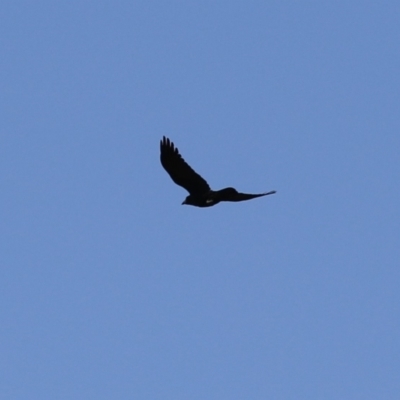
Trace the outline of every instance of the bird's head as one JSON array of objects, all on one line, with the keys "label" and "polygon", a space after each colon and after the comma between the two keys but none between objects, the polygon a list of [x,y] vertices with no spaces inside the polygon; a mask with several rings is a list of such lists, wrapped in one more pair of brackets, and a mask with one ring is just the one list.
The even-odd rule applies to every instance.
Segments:
[{"label": "bird's head", "polygon": [[195,204],[193,200],[195,200],[190,196],[192,195],[188,195],[182,203],[182,205],[193,205]]}]

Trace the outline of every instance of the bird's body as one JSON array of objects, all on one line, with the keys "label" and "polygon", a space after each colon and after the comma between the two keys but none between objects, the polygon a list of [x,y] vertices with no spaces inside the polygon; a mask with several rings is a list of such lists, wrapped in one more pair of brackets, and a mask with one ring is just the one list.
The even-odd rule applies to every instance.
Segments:
[{"label": "bird's body", "polygon": [[266,193],[254,194],[239,193],[236,189],[230,187],[216,191],[212,190],[205,179],[198,174],[188,165],[172,142],[164,136],[160,144],[160,159],[162,165],[176,184],[186,189],[190,193],[182,204],[185,204],[200,207],[209,207],[217,204],[222,201],[239,202],[276,193],[274,190]]},{"label": "bird's body", "polygon": [[239,193],[235,188],[227,187],[229,188],[222,189],[218,191],[209,190],[208,192],[200,196],[198,195],[191,195],[187,196],[183,204],[193,205],[199,207],[209,207],[217,204],[222,201],[238,202],[264,196],[275,193],[275,191],[259,194],[251,194]]}]

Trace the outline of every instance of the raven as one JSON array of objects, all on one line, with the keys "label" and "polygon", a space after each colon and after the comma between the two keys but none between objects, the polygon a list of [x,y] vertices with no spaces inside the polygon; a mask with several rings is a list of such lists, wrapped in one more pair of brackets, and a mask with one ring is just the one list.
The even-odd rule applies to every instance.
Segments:
[{"label": "raven", "polygon": [[266,193],[256,194],[250,194],[240,193],[235,189],[230,187],[216,191],[212,191],[205,179],[195,172],[185,161],[182,157],[172,141],[164,136],[160,143],[160,149],[161,153],[160,157],[162,165],[175,183],[187,190],[189,194],[182,204],[190,205],[200,207],[209,207],[217,204],[222,201],[238,202],[268,195],[276,193],[276,191],[271,191]]}]

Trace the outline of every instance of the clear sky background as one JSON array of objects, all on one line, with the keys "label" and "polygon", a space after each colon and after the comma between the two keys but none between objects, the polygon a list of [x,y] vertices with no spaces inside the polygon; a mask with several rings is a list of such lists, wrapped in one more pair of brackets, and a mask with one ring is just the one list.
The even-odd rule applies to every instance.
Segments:
[{"label": "clear sky background", "polygon": [[[0,169],[0,399],[122,399],[221,400],[240,399],[311,400],[400,399],[400,2],[392,1],[5,1],[0,5]],[[187,161],[216,189],[232,186],[249,193],[277,190],[277,194],[243,203],[223,203],[208,209],[180,205],[187,193],[173,183],[159,163],[159,142],[163,135],[172,138]]]}]

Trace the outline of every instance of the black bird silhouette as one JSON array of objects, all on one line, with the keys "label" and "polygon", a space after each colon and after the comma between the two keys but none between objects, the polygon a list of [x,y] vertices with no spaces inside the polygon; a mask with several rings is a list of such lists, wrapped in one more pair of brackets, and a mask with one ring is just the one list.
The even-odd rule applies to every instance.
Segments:
[{"label": "black bird silhouette", "polygon": [[185,161],[182,157],[172,141],[164,136],[160,143],[160,149],[161,153],[160,157],[162,165],[175,183],[187,190],[189,194],[182,204],[185,204],[200,207],[209,207],[217,204],[222,201],[238,202],[268,195],[276,193],[276,191],[271,191],[266,193],[256,194],[252,194],[240,193],[235,189],[231,187],[216,191],[212,191],[206,180],[194,171]]}]

